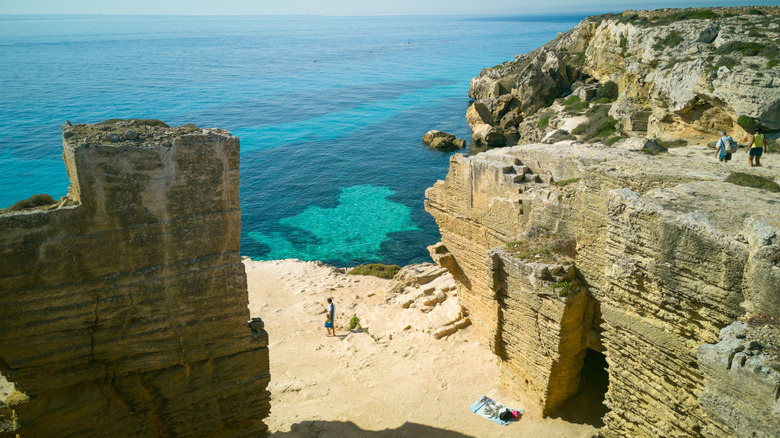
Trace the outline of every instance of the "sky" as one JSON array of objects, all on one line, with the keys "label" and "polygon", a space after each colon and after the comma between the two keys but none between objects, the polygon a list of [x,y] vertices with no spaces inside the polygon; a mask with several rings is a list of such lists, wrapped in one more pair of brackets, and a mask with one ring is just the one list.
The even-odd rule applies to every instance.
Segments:
[{"label": "sky", "polygon": [[666,7],[697,7],[777,4],[777,1],[764,0],[742,1],[737,0],[721,1],[690,0],[686,1],[657,1],[627,0],[619,2],[598,1],[586,2],[579,0],[546,0],[542,1],[514,0],[299,0],[65,0],[0,0],[0,15],[17,14],[60,14],[155,15],[320,15],[343,16],[378,15],[478,14],[483,15],[537,13],[592,12],[621,11],[625,9],[652,9]]}]

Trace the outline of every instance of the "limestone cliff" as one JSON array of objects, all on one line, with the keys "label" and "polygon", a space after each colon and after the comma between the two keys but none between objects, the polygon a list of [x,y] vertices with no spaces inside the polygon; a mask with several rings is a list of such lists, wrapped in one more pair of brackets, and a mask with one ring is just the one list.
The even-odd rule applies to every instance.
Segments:
[{"label": "limestone cliff", "polygon": [[266,431],[263,420],[269,411],[267,335],[260,320],[249,321],[246,275],[240,259],[239,140],[220,129],[200,129],[192,125],[172,128],[158,121],[112,121],[94,125],[63,125],[63,153],[71,183],[67,197],[54,204],[17,209],[0,214],[0,373],[15,388],[0,394],[0,416],[6,416],[5,427],[22,436],[256,436]]},{"label": "limestone cliff", "polygon": [[[470,157],[453,155],[448,176],[426,192],[426,210],[434,216],[442,234],[442,244],[430,248],[432,257],[453,274],[470,319],[501,360],[505,384],[535,401],[544,415],[555,415],[567,409],[586,410],[602,402],[608,407],[602,431],[608,437],[772,436],[779,428],[780,355],[777,326],[780,315],[780,215],[777,192],[724,182],[729,172],[705,146],[685,146],[657,156],[601,145],[558,145],[533,144],[492,150]],[[744,321],[744,346],[732,343],[720,330],[737,320]],[[750,175],[776,181],[780,178],[776,167],[750,169]],[[588,370],[600,370],[608,365],[604,383],[598,388]]]},{"label": "limestone cliff", "polygon": [[[728,130],[738,141],[745,141],[756,125],[773,132],[780,129],[780,7],[756,7],[637,11],[589,17],[571,30],[538,49],[497,66],[485,69],[471,83],[469,94],[475,101],[467,115],[476,143],[483,145],[519,144],[539,141],[546,133],[558,128],[555,115],[564,110],[571,113],[595,105],[609,104],[609,113],[617,122],[615,129],[606,131],[620,135],[711,141],[717,137],[720,130]],[[609,82],[618,85],[615,95],[598,91]]]}]

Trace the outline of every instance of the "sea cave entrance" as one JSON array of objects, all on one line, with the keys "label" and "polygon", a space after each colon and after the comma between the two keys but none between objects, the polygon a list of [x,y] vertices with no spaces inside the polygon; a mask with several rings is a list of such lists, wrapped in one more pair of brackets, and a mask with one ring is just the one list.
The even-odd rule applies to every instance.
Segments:
[{"label": "sea cave entrance", "polygon": [[566,421],[582,424],[587,424],[599,428],[604,426],[603,418],[609,410],[604,403],[609,381],[608,363],[604,354],[590,348],[586,348],[584,361],[579,375],[580,381],[577,393],[561,404],[552,416],[561,418]]}]

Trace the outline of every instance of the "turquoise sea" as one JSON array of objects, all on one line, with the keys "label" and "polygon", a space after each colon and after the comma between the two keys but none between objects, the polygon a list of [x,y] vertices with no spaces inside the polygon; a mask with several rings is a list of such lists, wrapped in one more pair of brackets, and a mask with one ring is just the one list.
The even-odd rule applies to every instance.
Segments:
[{"label": "turquoise sea", "polygon": [[430,129],[444,130],[468,139],[470,132],[465,120],[469,80],[483,69],[536,48],[577,24],[586,14],[574,16],[480,17],[453,16],[349,17],[19,16],[0,16],[0,162],[3,172],[0,208],[40,192],[63,197],[69,185],[61,155],[61,125],[66,119],[74,123],[92,123],[111,118],[156,118],[174,126],[187,123],[227,129],[241,138],[242,253],[256,259],[300,258],[344,266],[373,262],[404,264],[429,260],[425,247],[439,240],[438,227],[423,208],[424,190],[446,176],[450,153],[429,150],[420,139]]}]

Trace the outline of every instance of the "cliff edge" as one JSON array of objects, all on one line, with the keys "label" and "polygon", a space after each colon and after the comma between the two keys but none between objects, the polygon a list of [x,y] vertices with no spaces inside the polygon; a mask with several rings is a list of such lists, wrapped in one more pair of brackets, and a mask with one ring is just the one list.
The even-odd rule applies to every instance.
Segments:
[{"label": "cliff edge", "polygon": [[156,120],[114,120],[94,125],[63,125],[63,153],[71,184],[67,197],[55,203],[19,203],[12,209],[0,212],[0,355],[0,432],[25,436],[257,436],[266,430],[263,420],[270,410],[268,338],[259,319],[250,322],[246,277],[240,258],[239,140],[226,131],[188,126],[170,127]]},{"label": "cliff edge", "polygon": [[[469,318],[499,358],[507,387],[534,399],[545,416],[562,416],[605,404],[602,433],[608,437],[772,437],[780,427],[780,351],[780,208],[778,202],[780,167],[776,154],[769,155],[766,167],[749,169],[740,180],[732,177],[741,170],[736,163],[716,162],[707,146],[691,146],[672,149],[669,154],[655,155],[598,144],[535,144],[495,149],[471,157],[453,155],[448,176],[426,191],[426,208],[440,227],[443,242],[430,248],[432,257],[454,275],[462,305],[468,310]],[[736,341],[734,331],[721,331],[736,321],[743,322]],[[765,182],[767,188],[750,187],[755,181]]]}]

